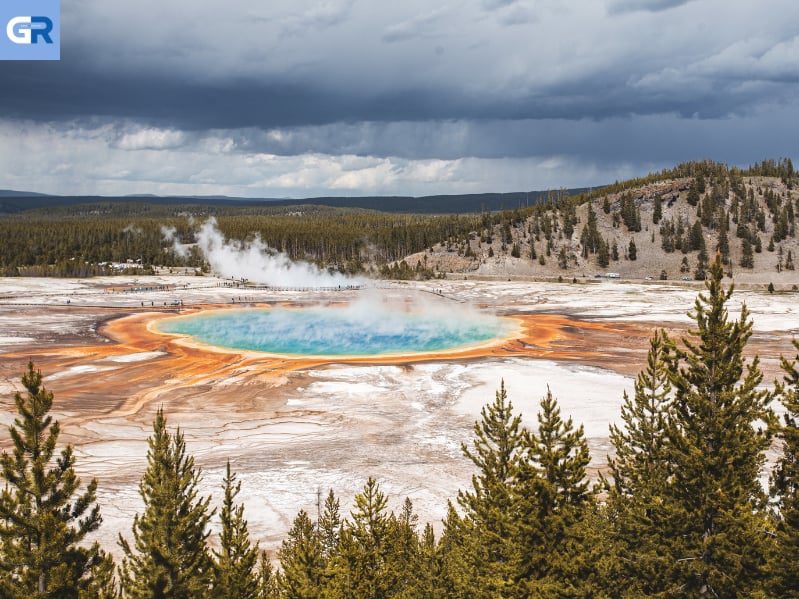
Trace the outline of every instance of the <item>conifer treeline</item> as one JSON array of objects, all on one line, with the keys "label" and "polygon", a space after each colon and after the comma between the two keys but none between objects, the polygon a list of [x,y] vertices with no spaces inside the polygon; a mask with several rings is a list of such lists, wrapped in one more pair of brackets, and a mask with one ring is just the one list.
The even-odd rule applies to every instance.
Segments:
[{"label": "conifer treeline", "polygon": [[778,177],[788,184],[798,175],[790,158],[783,158],[778,160],[767,159],[743,169],[710,160],[700,160],[684,162],[674,167],[651,173],[643,177],[634,178],[597,188],[577,196],[582,201],[600,198],[604,195],[617,193],[665,180],[685,178],[712,177],[724,177],[728,175],[735,177],[751,177],[755,176]]},{"label": "conifer treeline", "polygon": [[[636,380],[632,396],[624,395],[620,426],[611,426],[610,441],[615,449],[606,474],[593,484],[588,477],[589,453],[582,427],[563,417],[549,389],[541,402],[537,430],[526,430],[502,386],[475,424],[473,439],[462,450],[475,466],[474,478],[449,504],[440,539],[429,524],[421,528],[409,499],[394,513],[375,479],[369,478],[349,514],[342,514],[339,500],[331,490],[316,521],[300,510],[273,563],[249,536],[243,507],[236,501],[241,488],[228,464],[218,514],[199,490],[201,475],[188,451],[181,431],[169,432],[163,410],[156,415],[140,490],[145,507],[119,542],[124,558],[117,569],[103,549],[85,540],[100,524],[93,480],[81,494],[69,446],[54,460],[59,428],[48,416],[53,396],[41,386],[41,376],[31,365],[22,380],[26,393],[15,396],[19,417],[10,428],[14,451],[1,457],[6,488],[0,497],[0,597],[312,598],[697,597],[798,597],[799,585],[799,356],[781,361],[785,376],[772,391],[764,389],[758,359],[746,360],[743,353],[753,327],[745,307],[736,321],[726,314],[731,291],[722,286],[723,269],[719,258],[711,266],[706,292],[699,296],[692,312],[696,328],[679,343],[660,330],[652,337],[645,367]],[[766,489],[762,481],[766,451],[778,437],[783,447]],[[208,524],[218,517],[222,531],[211,547]],[[783,403],[787,415],[779,422],[771,408],[774,401]]]},{"label": "conifer treeline", "polygon": [[[631,194],[634,189],[664,180],[693,179],[687,200],[696,213],[698,231],[690,231],[692,223],[673,218],[662,221],[662,205],[653,212],[653,225],[659,225],[663,251],[700,251],[696,234],[702,235],[702,228],[719,234],[719,250],[728,261],[731,223],[747,254],[741,266],[751,268],[751,248],[760,253],[761,237],[769,228],[768,250],[796,233],[794,201],[761,188],[769,214],[760,208],[751,188],[746,190],[743,177],[780,177],[791,190],[798,178],[790,159],[763,161],[744,170],[711,161],[692,161],[647,176],[612,184],[572,197],[562,192],[551,193],[532,207],[494,213],[454,215],[416,215],[314,206],[241,206],[107,202],[32,210],[0,218],[0,275],[85,276],[114,273],[100,263],[139,260],[146,266],[202,266],[202,259],[194,253],[187,260],[175,254],[161,232],[163,226],[173,227],[184,244],[196,240],[188,216],[200,221],[215,215],[222,233],[231,238],[246,240],[257,234],[272,247],[296,259],[310,260],[324,267],[352,273],[375,267],[385,276],[404,279],[419,275],[414,265],[388,265],[440,243],[462,255],[474,256],[471,241],[490,242],[496,228],[501,232],[501,250],[519,258],[522,253],[517,227],[530,242],[530,259],[546,263],[531,241],[545,242],[545,256],[559,252],[558,261],[565,270],[575,258],[564,243],[570,241],[578,223],[575,207],[605,197],[604,211],[610,213],[609,194],[623,194],[618,210],[613,210],[613,226],[624,224],[631,233],[643,230],[640,212]],[[605,268],[617,253],[589,222],[583,226],[580,242],[583,258],[596,253],[598,264]],[[780,258],[780,268],[793,268],[793,257]],[[697,274],[704,274],[708,259],[700,255]]]},{"label": "conifer treeline", "polygon": [[[76,269],[111,261],[140,260],[144,265],[201,267],[202,259],[194,253],[186,260],[172,252],[172,243],[164,238],[162,227],[174,228],[180,241],[190,244],[195,241],[195,228],[190,224],[189,215],[201,220],[208,216],[207,207],[184,206],[182,211],[144,210],[133,216],[124,216],[92,210],[84,214],[55,209],[46,215],[40,212],[25,213],[0,219],[0,274],[13,277],[31,266],[41,267],[37,273],[71,277]],[[463,235],[474,229],[482,218],[478,215],[458,216],[429,216],[381,213],[366,211],[303,207],[294,211],[236,208],[225,209],[217,218],[219,228],[226,237],[245,240],[257,235],[271,247],[296,259],[310,260],[324,266],[351,272],[363,270],[363,262],[384,263],[423,249],[447,237]]]}]

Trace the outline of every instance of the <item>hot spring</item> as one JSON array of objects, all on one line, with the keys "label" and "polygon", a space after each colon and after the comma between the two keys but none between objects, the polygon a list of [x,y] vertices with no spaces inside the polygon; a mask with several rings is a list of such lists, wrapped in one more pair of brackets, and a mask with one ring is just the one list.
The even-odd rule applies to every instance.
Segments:
[{"label": "hot spring", "polygon": [[356,356],[402,354],[455,350],[486,343],[509,334],[514,328],[513,321],[471,310],[454,308],[415,311],[390,309],[382,305],[362,305],[357,303],[346,307],[267,308],[227,309],[162,320],[156,327],[164,333],[185,335],[201,343],[231,349],[257,351],[275,354],[310,356]]}]

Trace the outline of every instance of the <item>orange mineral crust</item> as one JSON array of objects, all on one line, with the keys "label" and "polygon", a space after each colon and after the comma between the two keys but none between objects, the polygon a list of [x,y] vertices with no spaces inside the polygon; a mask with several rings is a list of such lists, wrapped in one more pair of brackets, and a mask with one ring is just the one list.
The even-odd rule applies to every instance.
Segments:
[{"label": "orange mineral crust", "polygon": [[[158,332],[156,324],[161,319],[176,317],[173,313],[145,312],[108,320],[98,330],[110,343],[60,347],[38,345],[4,354],[4,359],[22,366],[24,361],[32,358],[45,373],[56,375],[48,385],[58,393],[60,404],[66,412],[74,410],[84,417],[92,413],[131,416],[155,401],[167,401],[179,390],[196,394],[206,388],[217,388],[222,383],[279,385],[287,373],[333,364],[398,365],[439,361],[471,361],[489,358],[523,357],[582,362],[610,367],[621,372],[620,363],[630,364],[630,371],[636,371],[638,360],[619,360],[618,346],[643,348],[653,328],[645,324],[582,321],[562,315],[540,314],[517,314],[504,316],[517,324],[511,335],[481,345],[448,351],[378,356],[285,356],[207,346],[186,337]],[[204,306],[202,310],[230,308],[225,306]],[[186,310],[183,314],[193,314],[200,310]]]},{"label": "orange mineral crust", "polygon": [[[158,332],[157,321],[176,317],[174,313],[146,312],[132,314],[108,320],[98,328],[106,342],[74,346],[32,345],[3,353],[2,374],[9,380],[18,375],[30,358],[46,374],[48,387],[57,393],[60,407],[67,416],[67,423],[103,415],[144,417],[159,405],[167,405],[193,413],[213,405],[230,402],[233,389],[240,400],[258,389],[274,389],[276,399],[286,388],[289,373],[300,373],[331,365],[405,365],[436,362],[456,363],[509,358],[545,359],[560,362],[574,362],[603,368],[627,376],[633,376],[642,368],[649,339],[656,327],[647,322],[589,321],[558,314],[530,313],[505,314],[516,326],[511,334],[484,344],[448,351],[372,356],[289,356],[207,346],[188,337]],[[778,371],[778,361],[769,358],[790,349],[788,343],[767,339],[753,339],[752,352],[763,356],[767,377]],[[207,305],[202,308],[183,310],[186,315],[206,310],[224,310],[231,306]],[[685,333],[683,328],[668,331],[678,339]],[[262,309],[277,305],[291,307],[290,303],[259,304]],[[204,405],[196,400],[204,396]]]}]

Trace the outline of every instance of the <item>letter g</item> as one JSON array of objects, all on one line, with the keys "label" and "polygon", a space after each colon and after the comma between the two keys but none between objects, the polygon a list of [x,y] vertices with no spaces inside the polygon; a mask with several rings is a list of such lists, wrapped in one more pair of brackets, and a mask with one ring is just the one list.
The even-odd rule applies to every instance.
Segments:
[{"label": "letter g", "polygon": [[7,36],[14,44],[31,44],[31,16],[17,16],[8,21],[6,30]]}]

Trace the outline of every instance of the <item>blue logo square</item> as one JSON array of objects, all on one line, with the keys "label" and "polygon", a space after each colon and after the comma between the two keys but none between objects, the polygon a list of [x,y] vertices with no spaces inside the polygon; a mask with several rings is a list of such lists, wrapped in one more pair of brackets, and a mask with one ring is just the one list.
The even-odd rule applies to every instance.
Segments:
[{"label": "blue logo square", "polygon": [[60,60],[60,0],[0,0],[0,60]]}]

